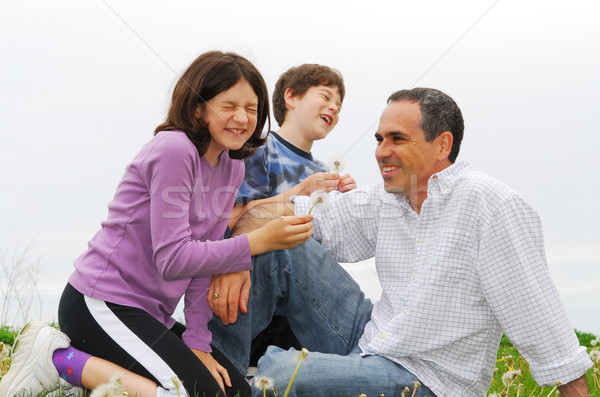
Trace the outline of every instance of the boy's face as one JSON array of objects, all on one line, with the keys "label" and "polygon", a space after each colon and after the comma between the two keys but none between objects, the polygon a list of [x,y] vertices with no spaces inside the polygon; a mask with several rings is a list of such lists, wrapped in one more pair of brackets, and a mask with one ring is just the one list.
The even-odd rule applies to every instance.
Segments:
[{"label": "boy's face", "polygon": [[337,123],[339,119],[339,112],[341,109],[341,99],[337,86],[320,86],[311,86],[302,96],[291,95],[286,120],[291,116],[297,126],[306,133],[306,138],[314,141],[325,138]]}]

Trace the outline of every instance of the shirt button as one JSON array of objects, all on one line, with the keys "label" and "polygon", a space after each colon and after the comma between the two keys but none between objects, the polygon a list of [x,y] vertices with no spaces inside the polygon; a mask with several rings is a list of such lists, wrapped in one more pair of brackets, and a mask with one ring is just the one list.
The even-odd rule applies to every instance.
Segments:
[{"label": "shirt button", "polygon": [[384,339],[388,336],[384,333],[381,333],[380,336],[381,339]]},{"label": "shirt button", "polygon": [[407,311],[407,308],[405,307],[403,308],[402,308],[401,312],[404,313],[408,312]]},{"label": "shirt button", "polygon": [[422,244],[423,242],[424,244],[425,239],[423,238],[421,238],[417,241]]},{"label": "shirt button", "polygon": [[412,278],[414,281],[417,277],[417,275],[415,272],[412,276]]}]

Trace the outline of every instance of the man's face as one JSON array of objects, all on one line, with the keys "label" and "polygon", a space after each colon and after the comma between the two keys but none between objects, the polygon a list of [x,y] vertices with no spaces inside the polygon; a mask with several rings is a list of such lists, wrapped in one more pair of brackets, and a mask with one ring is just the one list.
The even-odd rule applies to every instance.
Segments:
[{"label": "man's face", "polygon": [[437,156],[439,146],[437,142],[439,137],[430,142],[426,142],[424,132],[420,127],[421,117],[420,105],[416,102],[405,100],[401,100],[390,103],[383,113],[375,136],[378,143],[375,154],[384,182],[385,191],[406,196],[410,199],[418,193],[426,193],[428,179],[436,172]]}]

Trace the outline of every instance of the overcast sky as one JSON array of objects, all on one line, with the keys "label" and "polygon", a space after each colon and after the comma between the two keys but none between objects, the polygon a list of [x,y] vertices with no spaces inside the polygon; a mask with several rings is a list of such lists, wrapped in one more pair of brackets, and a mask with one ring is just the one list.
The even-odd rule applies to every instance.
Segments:
[{"label": "overcast sky", "polygon": [[[317,62],[337,68],[345,77],[346,95],[339,123],[327,139],[314,145],[313,154],[326,162],[332,154],[345,156],[348,171],[362,185],[381,181],[374,159],[376,125],[388,95],[397,89],[425,86],[439,88],[454,98],[463,111],[466,127],[460,158],[512,186],[539,211],[543,221],[549,266],[575,327],[600,334],[600,317],[596,308],[600,297],[600,212],[598,208],[600,128],[600,6],[597,0],[551,1],[367,1],[226,1],[17,1],[0,4],[0,189],[0,252],[8,258],[16,247],[32,242],[31,258],[41,258],[41,280],[48,296],[42,317],[55,320],[55,301],[72,270],[72,261],[80,254],[107,214],[107,205],[127,164],[165,118],[171,91],[180,73],[202,52],[215,49],[238,52],[253,61],[264,76],[271,92],[277,77],[292,65]],[[372,298],[377,299],[378,289],[371,263],[351,265]]]}]

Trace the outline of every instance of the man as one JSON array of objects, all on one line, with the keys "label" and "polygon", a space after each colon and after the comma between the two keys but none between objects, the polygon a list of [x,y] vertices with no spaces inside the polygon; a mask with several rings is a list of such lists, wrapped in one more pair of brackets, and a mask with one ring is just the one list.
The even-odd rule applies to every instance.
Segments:
[{"label": "man", "polygon": [[[357,344],[349,343],[350,355],[309,353],[295,379],[291,395],[399,395],[405,387],[414,388],[414,381],[421,383],[415,395],[459,396],[485,396],[491,382],[500,338],[504,332],[528,362],[534,379],[541,385],[557,385],[563,396],[588,396],[585,371],[593,365],[584,348],[580,346],[547,270],[540,219],[535,211],[508,187],[462,162],[456,162],[464,127],[460,109],[449,96],[435,89],[417,88],[395,92],[390,96],[375,135],[377,142],[376,156],[384,184],[369,186],[336,196],[329,207],[315,214],[314,235],[338,261],[356,261],[375,256],[382,289],[381,300],[375,303],[369,322],[356,321],[353,326],[364,331]],[[270,348],[259,363],[257,376],[271,376],[277,389],[284,390],[297,363],[297,352]],[[305,303],[305,312],[313,311],[312,302],[336,299],[342,292],[332,285]],[[298,196],[293,200],[296,214],[309,212],[310,198]],[[288,294],[311,289],[306,284],[288,283]],[[249,223],[266,220],[266,210]],[[255,385],[255,394],[261,393],[260,385]],[[302,333],[291,327],[300,338]]]}]

